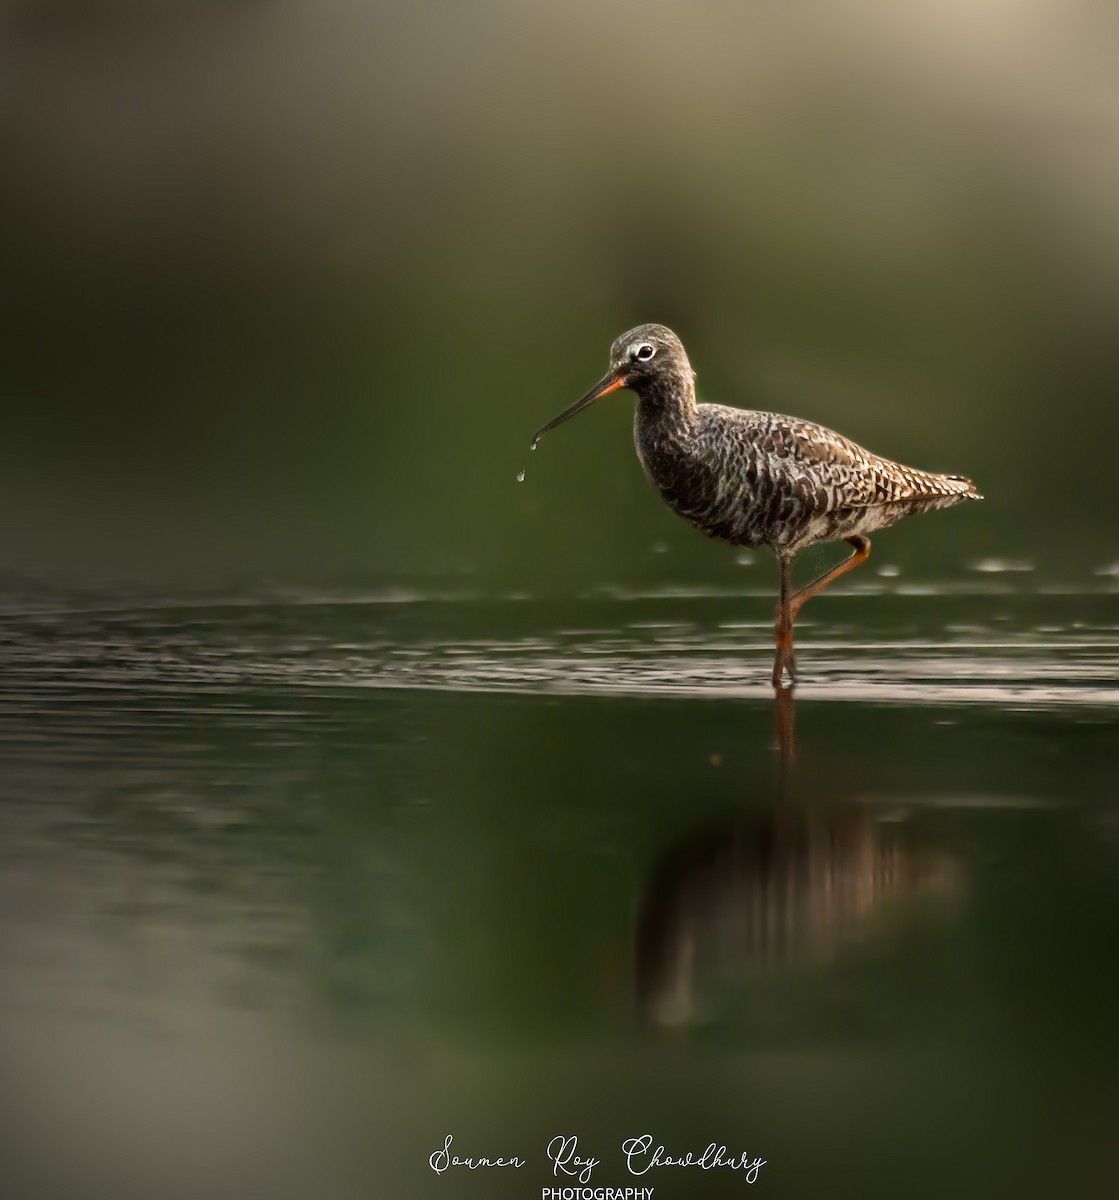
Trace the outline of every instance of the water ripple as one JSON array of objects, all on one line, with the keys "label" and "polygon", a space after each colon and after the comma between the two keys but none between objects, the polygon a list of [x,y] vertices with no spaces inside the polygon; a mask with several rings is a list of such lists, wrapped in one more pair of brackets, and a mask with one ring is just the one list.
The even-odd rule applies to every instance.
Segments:
[{"label": "water ripple", "polygon": [[[320,689],[420,689],[521,694],[720,698],[767,695],[772,646],[768,620],[741,620],[742,598],[669,596],[636,599],[619,612],[616,601],[572,602],[557,612],[532,604],[443,603],[435,621],[430,601],[421,620],[406,605],[351,601],[316,606],[305,601],[179,605],[9,612],[0,625],[0,667],[5,683],[2,707],[65,695],[91,699],[107,691],[181,695],[252,690],[292,693]],[[800,695],[811,700],[860,700],[881,703],[996,704],[1033,708],[1119,705],[1119,631],[1109,605],[1091,608],[1085,597],[1046,598],[1043,613],[993,611],[989,598],[966,605],[942,597],[936,621],[924,596],[890,597],[889,622],[870,625],[884,599],[861,596],[857,615],[864,625],[805,619],[798,648],[803,680]],[[820,613],[852,615],[850,609],[834,602]]]}]

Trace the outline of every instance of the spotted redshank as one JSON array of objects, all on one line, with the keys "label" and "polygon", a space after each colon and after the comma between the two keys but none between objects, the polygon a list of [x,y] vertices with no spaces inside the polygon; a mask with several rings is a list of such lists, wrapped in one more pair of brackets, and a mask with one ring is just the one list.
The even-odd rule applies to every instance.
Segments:
[{"label": "spotted redshank", "polygon": [[[707,535],[742,547],[768,547],[776,553],[780,567],[780,596],[775,625],[776,654],[772,677],[774,688],[796,684],[792,625],[805,602],[869,557],[869,534],[909,515],[980,498],[969,478],[924,472],[880,457],[827,428],[795,417],[696,402],[693,371],[681,341],[669,328],[645,323],[620,336],[611,347],[609,371],[584,397],[542,427],[532,442],[605,395],[627,388],[636,393],[635,445],[647,478],[676,513]],[[790,568],[795,554],[810,545],[844,539],[854,550],[848,558],[796,593],[790,592]]]}]

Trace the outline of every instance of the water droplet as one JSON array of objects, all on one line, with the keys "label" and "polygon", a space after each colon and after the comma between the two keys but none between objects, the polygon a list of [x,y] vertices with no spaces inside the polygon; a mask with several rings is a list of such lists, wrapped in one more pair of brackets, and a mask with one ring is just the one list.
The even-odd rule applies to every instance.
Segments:
[{"label": "water droplet", "polygon": [[537,447],[538,443],[535,439],[530,444],[530,451],[534,451]]},{"label": "water droplet", "polygon": [[521,469],[517,474],[516,478],[518,482],[524,482],[525,478],[525,470]]}]

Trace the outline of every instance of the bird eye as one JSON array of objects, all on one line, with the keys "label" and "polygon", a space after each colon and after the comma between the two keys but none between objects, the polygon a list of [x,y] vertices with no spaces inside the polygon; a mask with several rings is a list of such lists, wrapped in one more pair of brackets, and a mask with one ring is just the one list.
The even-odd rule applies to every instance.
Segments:
[{"label": "bird eye", "polygon": [[633,356],[636,360],[643,361],[648,361],[655,355],[655,347],[648,343],[643,343],[636,347],[633,352]]}]

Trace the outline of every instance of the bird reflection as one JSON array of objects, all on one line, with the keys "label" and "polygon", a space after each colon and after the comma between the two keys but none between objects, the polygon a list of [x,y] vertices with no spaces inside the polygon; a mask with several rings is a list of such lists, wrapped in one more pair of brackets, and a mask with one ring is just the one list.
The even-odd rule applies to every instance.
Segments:
[{"label": "bird reflection", "polygon": [[919,892],[947,890],[958,875],[948,856],[914,847],[896,826],[877,823],[864,806],[814,794],[805,802],[792,802],[789,793],[794,754],[794,703],[791,689],[776,693],[775,729],[779,771],[776,803],[768,813],[739,814],[690,832],[669,848],[650,872],[639,909],[635,934],[636,986],[639,1011],[651,1024],[684,1025],[697,1018],[696,978],[752,973],[755,968],[823,967],[833,959],[845,943],[873,928],[878,917]]}]

